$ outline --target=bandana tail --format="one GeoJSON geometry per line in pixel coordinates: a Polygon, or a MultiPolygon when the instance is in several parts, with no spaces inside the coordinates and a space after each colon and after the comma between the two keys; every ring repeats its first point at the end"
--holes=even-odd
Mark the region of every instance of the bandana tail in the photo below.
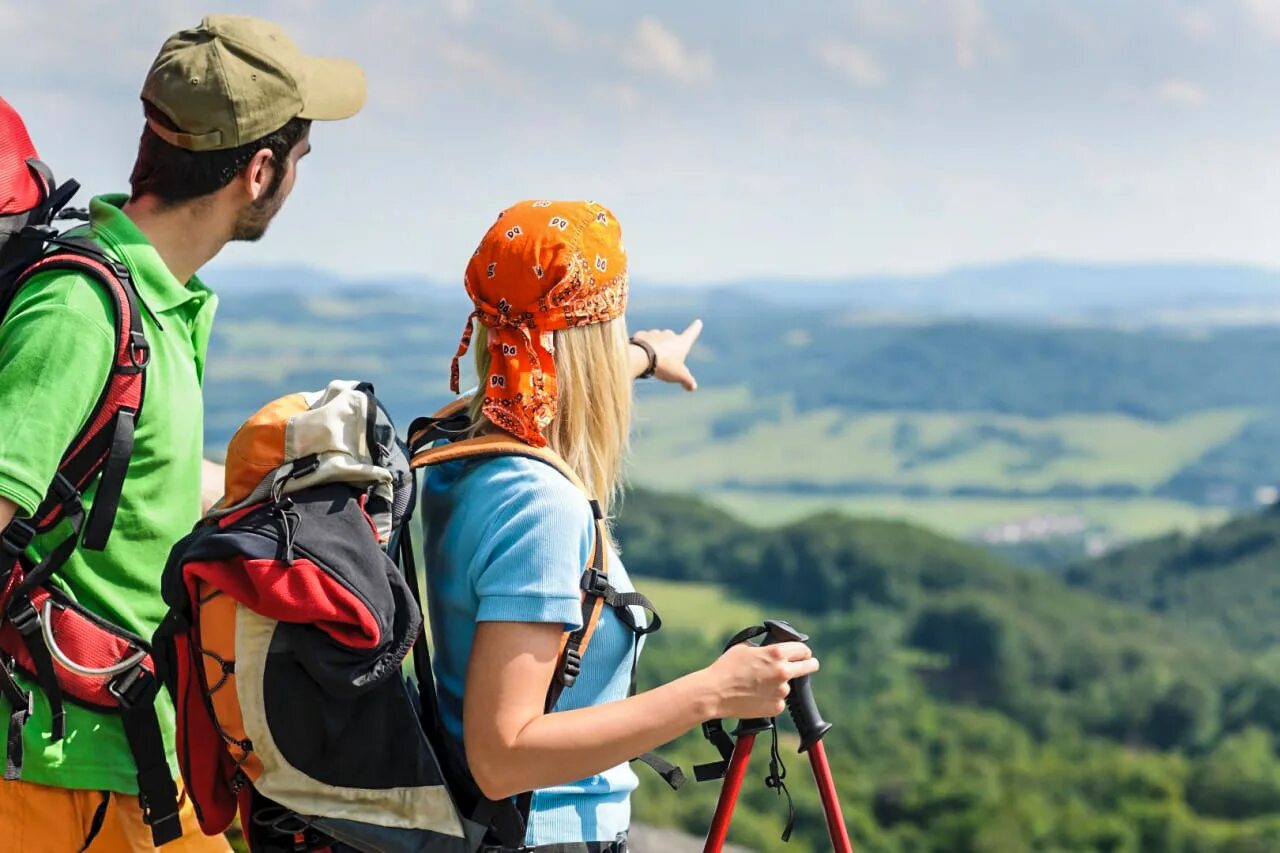
{"type": "Polygon", "coordinates": [[[544,351],[534,340],[536,330],[520,327],[499,327],[492,330],[490,343],[493,349],[491,376],[485,391],[483,410],[494,423],[517,438],[535,447],[545,447],[547,443],[544,433],[555,413],[555,396],[547,393],[544,351]]]}
{"type": "Polygon", "coordinates": [[[460,359],[469,351],[474,329],[474,322],[477,315],[474,311],[467,319],[464,327],[459,346],[451,362],[450,379],[450,389],[455,394],[460,393],[460,359]]]}

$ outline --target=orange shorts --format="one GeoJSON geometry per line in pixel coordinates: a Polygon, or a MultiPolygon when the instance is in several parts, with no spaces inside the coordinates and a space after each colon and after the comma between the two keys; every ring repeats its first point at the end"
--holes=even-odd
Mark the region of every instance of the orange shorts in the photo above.
{"type": "MultiPolygon", "coordinates": [[[[142,853],[155,851],[136,796],[106,792],[58,788],[20,781],[0,781],[0,849],[17,853],[142,853]],[[94,833],[95,822],[100,825],[94,833]]],[[[165,853],[228,853],[231,849],[225,838],[205,836],[200,830],[190,801],[183,796],[180,813],[184,836],[160,848],[165,853]]]]}

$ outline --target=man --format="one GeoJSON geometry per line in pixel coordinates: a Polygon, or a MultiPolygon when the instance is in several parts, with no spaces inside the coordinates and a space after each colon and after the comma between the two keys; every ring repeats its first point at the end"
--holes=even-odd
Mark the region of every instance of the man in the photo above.
{"type": "MultiPolygon", "coordinates": [[[[134,445],[112,534],[104,551],[76,550],[57,575],[57,582],[82,605],[119,626],[148,638],[165,612],[158,580],[171,545],[188,532],[201,513],[202,419],[201,381],[216,299],[195,274],[229,242],[259,240],[293,188],[298,160],[309,151],[309,122],[348,118],[362,107],[365,91],[364,74],[351,62],[302,55],[280,29],[265,21],[238,16],[212,16],[166,41],[145,80],[142,93],[146,122],[131,179],[132,195],[93,198],[86,235],[128,268],[140,297],[145,334],[151,350],[134,445]]],[[[101,286],[69,271],[39,273],[22,288],[0,328],[0,529],[36,511],[69,444],[94,408],[114,359],[114,307],[101,286]]],[[[22,730],[21,779],[0,783],[0,849],[28,852],[153,850],[151,835],[142,820],[133,760],[119,719],[67,704],[64,738],[50,739],[51,705],[36,688],[33,714],[22,730]]],[[[167,851],[227,850],[226,841],[201,835],[188,803],[183,802],[182,837],[163,848],[167,851]]],[[[162,689],[158,711],[174,777],[174,711],[162,689]]],[[[54,531],[32,543],[36,560],[60,541],[64,531],[54,531]]],[[[10,706],[0,701],[0,720],[9,720],[10,706]]],[[[95,487],[84,494],[91,507],[95,487]]]]}

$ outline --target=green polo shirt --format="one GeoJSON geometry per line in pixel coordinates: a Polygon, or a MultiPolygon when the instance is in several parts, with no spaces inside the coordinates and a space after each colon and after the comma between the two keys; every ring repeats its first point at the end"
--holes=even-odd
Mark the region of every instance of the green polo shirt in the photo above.
{"type": "MultiPolygon", "coordinates": [[[[217,297],[195,277],[183,284],[174,277],[150,243],[121,209],[125,195],[96,197],[91,201],[89,234],[114,258],[128,266],[143,304],[143,323],[152,354],[130,462],[113,531],[104,552],[77,549],[56,578],[82,606],[148,639],[165,613],[159,580],[171,546],[189,531],[200,515],[203,432],[202,374],[217,297]]],[[[90,416],[114,359],[114,305],[102,287],[78,274],[55,271],[35,276],[18,295],[0,327],[0,493],[30,515],[41,500],[68,445],[90,416]]],[[[65,702],[67,730],[61,742],[50,742],[50,707],[38,690],[35,711],[24,730],[23,780],[62,787],[137,793],[134,764],[119,720],[65,702]]],[[[163,689],[158,710],[173,766],[174,711],[163,689]]],[[[36,558],[61,541],[66,531],[55,530],[33,543],[36,558]]],[[[9,707],[0,699],[0,720],[8,720],[9,707]]],[[[86,493],[86,504],[91,507],[97,484],[86,493]]]]}

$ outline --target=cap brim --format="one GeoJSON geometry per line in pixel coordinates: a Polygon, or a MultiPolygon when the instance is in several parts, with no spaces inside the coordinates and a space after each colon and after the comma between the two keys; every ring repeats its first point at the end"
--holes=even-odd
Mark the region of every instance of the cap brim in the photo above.
{"type": "Polygon", "coordinates": [[[366,80],[362,69],[355,63],[348,60],[321,57],[307,56],[305,60],[306,78],[303,93],[303,107],[298,117],[303,119],[324,121],[346,119],[356,114],[364,104],[366,97],[366,80]]]}

